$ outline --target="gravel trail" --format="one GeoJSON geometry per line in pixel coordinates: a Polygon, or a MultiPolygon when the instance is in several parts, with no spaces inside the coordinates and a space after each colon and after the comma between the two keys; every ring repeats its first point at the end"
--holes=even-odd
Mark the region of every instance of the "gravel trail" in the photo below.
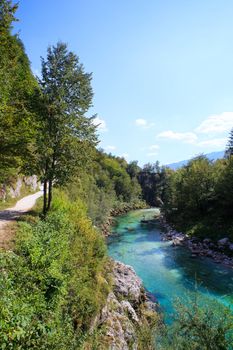
{"type": "Polygon", "coordinates": [[[26,196],[19,200],[14,207],[13,207],[3,210],[0,211],[0,247],[8,247],[9,242],[12,240],[12,231],[10,228],[10,223],[14,222],[15,221],[22,215],[31,210],[35,204],[37,199],[43,195],[43,191],[41,190],[31,195],[26,196]]]}

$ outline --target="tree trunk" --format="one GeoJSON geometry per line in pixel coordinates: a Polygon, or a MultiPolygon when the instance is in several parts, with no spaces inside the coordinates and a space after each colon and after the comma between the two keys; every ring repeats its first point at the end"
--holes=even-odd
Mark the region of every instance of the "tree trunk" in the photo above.
{"type": "MultiPolygon", "coordinates": [[[[47,183],[49,183],[48,192],[48,198],[47,213],[50,210],[52,201],[52,192],[53,182],[53,178],[49,178],[49,182],[47,183]]],[[[52,158],[52,162],[51,166],[52,174],[54,174],[55,168],[55,164],[56,154],[54,150],[52,158]]],[[[51,177],[51,174],[50,175],[51,177]]]]}
{"type": "Polygon", "coordinates": [[[45,218],[47,211],[47,181],[45,178],[43,186],[43,214],[45,218]]]}
{"type": "Polygon", "coordinates": [[[50,178],[49,182],[48,193],[48,198],[47,213],[50,209],[52,200],[52,181],[50,178]]]}

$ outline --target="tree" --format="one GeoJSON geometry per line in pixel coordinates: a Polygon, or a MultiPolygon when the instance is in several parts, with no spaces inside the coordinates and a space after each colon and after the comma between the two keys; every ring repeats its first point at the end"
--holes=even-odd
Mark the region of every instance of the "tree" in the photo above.
{"type": "Polygon", "coordinates": [[[93,123],[93,117],[87,118],[85,115],[91,105],[93,94],[91,86],[91,74],[84,72],[83,65],[79,63],[79,58],[73,53],[68,51],[66,44],[60,42],[55,46],[49,47],[47,53],[47,60],[42,59],[42,79],[39,81],[43,96],[41,105],[40,124],[40,131],[37,143],[38,151],[39,155],[38,160],[38,165],[44,187],[44,202],[43,211],[44,216],[50,208],[52,199],[52,189],[54,184],[63,185],[76,173],[79,167],[84,165],[90,157],[93,146],[97,145],[96,127],[93,123]]]}
{"type": "Polygon", "coordinates": [[[225,156],[226,158],[230,158],[228,157],[233,156],[233,127],[230,133],[228,143],[226,147],[225,156]]]}
{"type": "Polygon", "coordinates": [[[161,206],[163,203],[164,189],[165,191],[166,174],[165,169],[164,167],[160,167],[158,160],[155,164],[148,163],[144,165],[143,169],[139,172],[138,176],[138,180],[142,188],[143,199],[150,205],[153,206],[161,206]]]}
{"type": "Polygon", "coordinates": [[[0,51],[0,141],[1,139],[0,148],[0,182],[6,181],[11,175],[15,175],[22,170],[28,161],[28,158],[31,154],[31,147],[34,140],[35,127],[34,122],[34,110],[32,101],[36,89],[38,89],[38,85],[30,69],[30,64],[22,43],[17,35],[11,35],[12,22],[16,21],[15,14],[17,7],[12,1],[2,0],[0,3],[0,36],[1,40],[0,51]]]}
{"type": "MultiPolygon", "coordinates": [[[[217,199],[216,204],[216,208],[217,214],[221,219],[224,224],[229,223],[230,225],[232,224],[233,212],[233,157],[230,157],[226,160],[225,161],[224,166],[219,177],[216,188],[216,195],[217,199]]],[[[233,237],[233,233],[232,231],[232,235],[233,237]]]]}
{"type": "Polygon", "coordinates": [[[128,174],[130,175],[131,179],[136,178],[137,178],[138,175],[141,169],[140,168],[138,165],[138,161],[132,161],[127,165],[127,169],[126,169],[128,174]]]}

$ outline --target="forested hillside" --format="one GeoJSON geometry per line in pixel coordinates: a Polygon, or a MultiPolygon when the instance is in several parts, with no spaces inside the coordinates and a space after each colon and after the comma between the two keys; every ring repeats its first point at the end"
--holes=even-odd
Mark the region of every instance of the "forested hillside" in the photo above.
{"type": "Polygon", "coordinates": [[[231,132],[225,154],[225,158],[213,162],[204,156],[200,156],[189,161],[187,165],[175,171],[169,171],[167,174],[164,209],[167,219],[174,224],[176,228],[193,236],[197,236],[201,238],[210,238],[216,240],[227,236],[232,242],[233,238],[233,154],[232,150],[233,142],[233,130],[231,132]]]}
{"type": "Polygon", "coordinates": [[[35,122],[34,95],[38,87],[37,82],[30,69],[30,64],[22,43],[18,35],[11,35],[12,23],[15,19],[14,17],[17,6],[3,0],[0,5],[0,34],[1,38],[0,53],[0,118],[1,122],[0,133],[0,161],[1,165],[0,170],[0,183],[7,180],[18,173],[18,169],[26,169],[30,161],[32,141],[35,136],[35,122]]]}

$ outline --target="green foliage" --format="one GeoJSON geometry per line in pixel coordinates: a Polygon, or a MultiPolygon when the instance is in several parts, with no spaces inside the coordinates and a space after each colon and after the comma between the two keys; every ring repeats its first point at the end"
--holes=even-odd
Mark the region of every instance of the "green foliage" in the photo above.
{"type": "Polygon", "coordinates": [[[109,216],[111,209],[118,208],[127,205],[131,207],[140,207],[144,204],[141,200],[141,189],[137,179],[135,176],[130,177],[127,171],[128,164],[124,159],[105,154],[97,150],[93,161],[90,167],[86,170],[79,171],[78,176],[74,177],[66,186],[67,190],[71,199],[76,199],[81,197],[86,204],[89,217],[95,225],[100,226],[104,223],[109,216]]]}
{"type": "Polygon", "coordinates": [[[194,298],[188,298],[185,304],[178,301],[176,305],[176,309],[175,320],[173,324],[164,328],[162,336],[159,341],[161,349],[171,349],[184,350],[188,349],[193,350],[229,350],[233,349],[232,345],[233,343],[233,316],[231,311],[214,301],[210,304],[200,303],[195,294],[194,298]]]}
{"type": "Polygon", "coordinates": [[[142,196],[145,201],[151,206],[159,206],[159,207],[163,204],[166,182],[166,169],[163,167],[159,167],[159,162],[154,163],[156,164],[145,164],[142,170],[140,170],[137,176],[139,182],[142,189],[142,196]]]}
{"type": "Polygon", "coordinates": [[[165,196],[164,197],[164,210],[167,218],[171,222],[179,229],[196,236],[203,238],[209,237],[215,240],[227,235],[233,240],[232,230],[233,206],[233,158],[231,157],[213,162],[209,161],[205,156],[200,156],[190,161],[186,166],[175,171],[167,172],[165,196]]]}
{"type": "Polygon", "coordinates": [[[0,322],[1,326],[0,339],[1,349],[78,349],[90,327],[92,321],[104,302],[109,288],[104,275],[105,257],[106,248],[103,240],[99,234],[94,230],[86,216],[84,206],[80,203],[69,203],[65,195],[60,192],[54,202],[54,208],[46,220],[31,224],[21,223],[17,241],[16,251],[0,254],[1,273],[0,294],[0,322]]]}
{"type": "Polygon", "coordinates": [[[233,156],[233,127],[230,133],[228,142],[226,147],[225,156],[227,158],[231,156],[233,156]]]}
{"type": "Polygon", "coordinates": [[[142,306],[140,311],[141,317],[141,323],[136,329],[138,345],[138,350],[142,350],[146,349],[148,350],[152,350],[156,349],[156,337],[158,333],[160,333],[163,328],[162,320],[161,319],[161,315],[158,313],[151,310],[146,309],[142,306]]]}
{"type": "Polygon", "coordinates": [[[85,73],[82,64],[79,63],[79,59],[73,52],[69,52],[66,44],[60,42],[55,46],[48,48],[47,56],[47,60],[42,59],[42,78],[40,82],[43,97],[41,106],[42,112],[38,115],[39,119],[40,129],[37,140],[38,154],[38,170],[41,175],[41,179],[44,184],[44,215],[50,208],[52,197],[52,189],[53,183],[61,185],[67,182],[74,173],[89,160],[92,151],[97,142],[97,138],[95,133],[96,129],[93,123],[93,118],[86,118],[85,114],[91,105],[93,95],[91,85],[91,74],[85,73]],[[48,200],[47,197],[47,183],[48,185],[48,200]]]}
{"type": "Polygon", "coordinates": [[[15,13],[17,9],[17,5],[13,5],[11,1],[3,0],[0,4],[0,35],[1,39],[0,52],[0,137],[1,141],[0,148],[0,182],[2,182],[23,169],[31,157],[33,143],[35,132],[34,116],[35,112],[32,101],[35,92],[38,88],[36,80],[31,72],[29,60],[25,53],[23,45],[17,35],[11,35],[11,27],[12,21],[15,21],[15,13]]]}

